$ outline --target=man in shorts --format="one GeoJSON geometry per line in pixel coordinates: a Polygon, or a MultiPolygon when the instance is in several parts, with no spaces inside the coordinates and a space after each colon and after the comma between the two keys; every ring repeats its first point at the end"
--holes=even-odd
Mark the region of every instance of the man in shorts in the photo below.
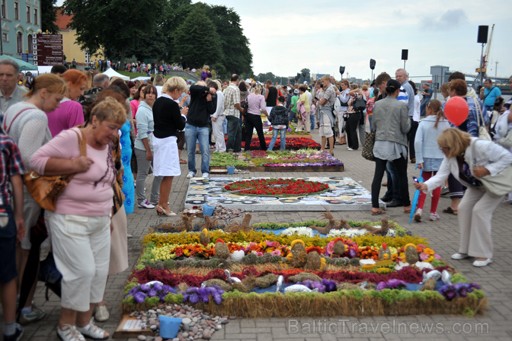
{"type": "Polygon", "coordinates": [[[329,144],[329,150],[331,155],[335,154],[333,153],[334,144],[334,132],[332,128],[334,121],[333,109],[336,98],[336,87],[332,84],[329,76],[323,76],[321,79],[321,85],[323,92],[319,101],[319,118],[320,124],[321,146],[321,151],[325,150],[326,142],[330,143],[329,144]]]}

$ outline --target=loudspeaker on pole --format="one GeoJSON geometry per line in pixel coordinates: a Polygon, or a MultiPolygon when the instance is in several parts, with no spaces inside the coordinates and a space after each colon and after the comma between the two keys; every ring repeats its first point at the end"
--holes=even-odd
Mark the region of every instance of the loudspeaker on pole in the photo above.
{"type": "Polygon", "coordinates": [[[408,60],[408,49],[402,49],[401,55],[401,59],[404,60],[408,60]]]}
{"type": "Polygon", "coordinates": [[[487,43],[488,35],[488,26],[484,25],[480,25],[478,28],[478,33],[477,42],[480,43],[485,44],[487,43]]]}

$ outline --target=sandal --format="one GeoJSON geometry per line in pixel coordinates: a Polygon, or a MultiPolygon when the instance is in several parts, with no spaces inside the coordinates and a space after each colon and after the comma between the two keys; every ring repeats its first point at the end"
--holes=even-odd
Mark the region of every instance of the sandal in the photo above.
{"type": "Polygon", "coordinates": [[[378,215],[383,215],[385,213],[384,210],[383,210],[379,208],[377,209],[372,209],[371,211],[371,215],[375,216],[378,215]]]}
{"type": "Polygon", "coordinates": [[[87,338],[94,340],[105,340],[109,338],[110,336],[108,332],[97,326],[91,321],[86,326],[82,327],[77,327],[77,329],[81,334],[87,338]]]}
{"type": "Polygon", "coordinates": [[[85,341],[85,339],[83,335],[78,331],[74,325],[65,325],[64,328],[57,327],[57,335],[60,340],[65,341],[85,341]]]}
{"type": "Polygon", "coordinates": [[[180,159],[180,164],[187,164],[187,161],[183,159],[180,159]]]}
{"type": "Polygon", "coordinates": [[[458,210],[455,210],[450,207],[449,207],[445,209],[441,212],[455,215],[458,215],[458,210]]]}

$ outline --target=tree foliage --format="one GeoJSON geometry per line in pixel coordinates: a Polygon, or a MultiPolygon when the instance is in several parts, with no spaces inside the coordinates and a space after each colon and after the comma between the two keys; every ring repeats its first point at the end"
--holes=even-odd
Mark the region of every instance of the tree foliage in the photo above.
{"type": "Polygon", "coordinates": [[[214,24],[207,15],[203,6],[193,6],[193,8],[187,16],[183,23],[176,29],[174,43],[175,53],[184,67],[197,67],[206,64],[213,65],[218,61],[222,60],[223,56],[221,48],[221,41],[214,24]]]}
{"type": "Polygon", "coordinates": [[[41,0],[41,12],[40,10],[41,16],[41,30],[44,32],[48,32],[53,34],[58,33],[59,29],[55,23],[56,17],[56,9],[54,6],[57,0],[41,0]]]}
{"type": "Polygon", "coordinates": [[[153,18],[158,16],[165,6],[166,0],[65,0],[64,5],[65,11],[73,15],[73,20],[70,26],[77,31],[77,41],[82,47],[91,51],[95,51],[102,47],[104,48],[107,56],[114,59],[125,57],[127,53],[137,47],[141,49],[139,37],[146,32],[153,32],[158,35],[153,18]]]}
{"type": "Polygon", "coordinates": [[[220,76],[225,76],[232,73],[251,75],[252,54],[249,48],[248,39],[244,36],[239,16],[235,11],[224,6],[212,6],[199,2],[192,5],[190,0],[65,0],[64,5],[65,11],[74,15],[71,27],[77,31],[78,42],[83,48],[94,51],[103,46],[107,57],[113,59],[134,57],[140,61],[180,63],[185,67],[198,68],[205,64],[212,66],[220,76]]]}

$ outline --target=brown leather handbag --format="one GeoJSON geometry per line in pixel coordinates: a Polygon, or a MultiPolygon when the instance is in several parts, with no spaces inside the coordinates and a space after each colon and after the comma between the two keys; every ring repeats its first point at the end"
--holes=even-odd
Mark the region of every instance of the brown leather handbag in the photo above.
{"type": "MultiPolygon", "coordinates": [[[[24,175],[25,186],[32,197],[44,210],[55,211],[57,200],[71,180],[74,175],[61,175],[47,176],[41,175],[34,171],[31,171],[24,175]]],[[[80,131],[76,131],[81,156],[86,156],[86,140],[81,128],[80,131]]]]}

